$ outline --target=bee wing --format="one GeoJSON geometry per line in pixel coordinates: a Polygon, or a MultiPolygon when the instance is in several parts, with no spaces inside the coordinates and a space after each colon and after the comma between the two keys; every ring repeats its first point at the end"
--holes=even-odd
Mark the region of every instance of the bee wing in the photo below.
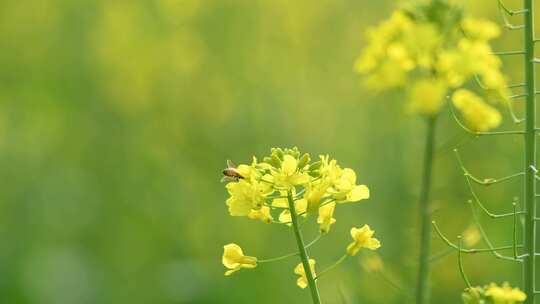
{"type": "Polygon", "coordinates": [[[238,180],[236,178],[227,176],[224,176],[222,177],[220,182],[222,183],[227,182],[225,183],[236,181],[238,180]]]}
{"type": "Polygon", "coordinates": [[[227,168],[236,168],[236,166],[231,160],[227,160],[227,168]]]}

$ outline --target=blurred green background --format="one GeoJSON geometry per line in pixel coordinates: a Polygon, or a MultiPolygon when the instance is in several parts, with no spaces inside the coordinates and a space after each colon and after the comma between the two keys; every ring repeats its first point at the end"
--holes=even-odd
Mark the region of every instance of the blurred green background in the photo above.
{"type": "MultiPolygon", "coordinates": [[[[294,237],[287,228],[228,216],[224,202],[227,195],[219,176],[227,158],[242,163],[269,152],[270,147],[297,147],[314,155],[327,153],[358,172],[360,182],[369,185],[372,199],[337,208],[337,222],[329,235],[312,248],[320,267],[340,257],[349,240],[349,228],[369,223],[384,245],[380,250],[387,275],[411,289],[414,285],[417,250],[417,201],[424,132],[422,119],[406,114],[401,94],[374,95],[360,87],[360,77],[352,72],[352,64],[364,45],[364,29],[387,17],[399,1],[303,0],[105,0],[83,1],[61,0],[3,0],[0,4],[0,240],[0,303],[310,303],[308,291],[297,288],[292,268],[299,262],[293,259],[224,277],[221,263],[222,245],[237,242],[249,254],[267,258],[295,251],[294,237]]],[[[438,130],[434,193],[434,216],[445,233],[453,239],[472,222],[466,201],[470,196],[451,149],[459,145],[466,164],[475,175],[498,178],[521,170],[521,138],[472,138],[456,127],[444,110],[438,130]]],[[[408,303],[408,299],[377,275],[364,272],[358,263],[361,256],[350,259],[319,282],[324,303],[340,303],[343,294],[350,303],[408,303]]],[[[473,283],[480,285],[493,281],[520,284],[520,267],[485,254],[465,257],[465,266],[473,283]]],[[[434,303],[458,303],[463,286],[454,254],[433,265],[434,303]]],[[[493,212],[511,212],[511,200],[521,192],[518,180],[477,191],[493,212]]],[[[482,218],[496,246],[512,243],[512,219],[494,221],[482,218]]],[[[497,20],[496,0],[464,1],[472,14],[497,20]]],[[[517,50],[522,32],[505,33],[495,44],[497,50],[517,50]]],[[[521,80],[520,58],[504,58],[505,68],[515,83],[521,80]]],[[[434,254],[446,247],[434,236],[434,254]]],[[[316,224],[305,230],[308,239],[315,235],[316,224]]],[[[521,1],[509,0],[508,7],[519,8],[521,1]]],[[[503,129],[513,128],[507,115],[503,129]]]]}

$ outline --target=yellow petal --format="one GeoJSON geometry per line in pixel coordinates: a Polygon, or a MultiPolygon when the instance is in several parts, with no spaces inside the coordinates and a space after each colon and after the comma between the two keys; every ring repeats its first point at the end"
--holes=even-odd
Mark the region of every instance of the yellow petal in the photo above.
{"type": "Polygon", "coordinates": [[[228,209],[231,216],[248,216],[252,209],[252,202],[247,200],[240,200],[233,197],[232,197],[228,199],[227,199],[226,203],[229,208],[228,209]]]}
{"type": "Polygon", "coordinates": [[[231,269],[237,268],[239,266],[239,262],[242,258],[244,255],[242,250],[241,247],[236,244],[232,243],[231,243],[224,246],[224,251],[223,255],[222,260],[223,265],[228,268],[231,269]]]}
{"type": "Polygon", "coordinates": [[[356,185],[347,196],[347,200],[351,202],[354,202],[369,198],[370,197],[370,193],[369,188],[365,185],[356,185]]]}
{"type": "Polygon", "coordinates": [[[373,238],[369,240],[368,241],[365,247],[371,250],[375,250],[381,247],[380,241],[374,238],[373,238]]]}
{"type": "Polygon", "coordinates": [[[226,271],[224,275],[227,276],[229,276],[233,273],[241,269],[240,267],[237,268],[229,270],[226,271]]]}
{"type": "Polygon", "coordinates": [[[356,184],[356,174],[353,169],[348,168],[344,168],[342,172],[342,178],[348,181],[352,184],[356,184]]]}

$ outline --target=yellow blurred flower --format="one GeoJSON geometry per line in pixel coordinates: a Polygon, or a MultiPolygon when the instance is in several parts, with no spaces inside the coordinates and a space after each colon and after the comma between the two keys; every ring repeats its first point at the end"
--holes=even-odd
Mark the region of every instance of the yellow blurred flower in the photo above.
{"type": "Polygon", "coordinates": [[[409,91],[409,103],[408,107],[411,112],[423,114],[429,116],[436,115],[444,103],[447,90],[446,84],[442,81],[433,78],[431,79],[422,79],[414,82],[409,91]]]}
{"type": "Polygon", "coordinates": [[[470,287],[472,288],[467,288],[462,294],[462,299],[464,304],[484,304],[486,303],[484,299],[485,295],[485,290],[481,287],[470,287]]]}
{"type": "MultiPolygon", "coordinates": [[[[305,270],[302,263],[300,263],[294,268],[294,273],[300,276],[297,280],[297,284],[300,288],[305,289],[308,285],[306,274],[305,270]]],[[[309,259],[309,266],[310,266],[313,277],[316,277],[315,267],[316,261],[313,259],[309,259]]]]}
{"type": "Polygon", "coordinates": [[[482,237],[480,232],[476,226],[477,225],[470,224],[463,233],[463,238],[462,236],[463,244],[467,247],[471,247],[475,245],[480,241],[482,237]]]}
{"type": "Polygon", "coordinates": [[[499,36],[500,34],[500,30],[496,23],[486,20],[470,18],[464,18],[461,23],[463,29],[467,38],[483,40],[490,40],[499,36]]]}
{"type": "Polygon", "coordinates": [[[257,266],[257,257],[245,256],[241,248],[241,247],[236,244],[232,243],[224,246],[224,251],[222,259],[222,262],[225,267],[229,269],[225,272],[225,276],[228,276],[237,271],[243,268],[251,269],[257,266]]]}
{"type": "Polygon", "coordinates": [[[491,298],[494,304],[509,304],[520,303],[526,300],[526,295],[518,288],[513,288],[506,282],[499,286],[495,285],[497,284],[492,283],[486,288],[485,295],[490,298],[491,298]]]}
{"type": "Polygon", "coordinates": [[[494,108],[483,101],[480,97],[465,89],[459,89],[453,94],[452,99],[454,105],[462,114],[468,127],[475,131],[486,131],[498,127],[501,122],[501,114],[494,108]]]}
{"type": "Polygon", "coordinates": [[[409,17],[400,11],[396,11],[392,15],[389,20],[383,21],[378,27],[370,28],[367,32],[368,46],[359,57],[355,64],[355,70],[359,73],[366,75],[365,84],[369,87],[376,90],[383,90],[389,88],[399,87],[405,83],[407,72],[415,68],[415,62],[411,57],[409,51],[404,44],[393,40],[397,37],[402,36],[405,32],[410,31],[413,24],[409,17]]]}
{"type": "Polygon", "coordinates": [[[367,31],[367,45],[354,64],[355,71],[362,74],[365,86],[375,91],[381,91],[395,89],[408,89],[408,110],[426,116],[436,115],[440,111],[449,88],[458,89],[476,77],[480,79],[484,88],[497,99],[505,100],[509,94],[506,83],[506,77],[501,73],[502,62],[492,51],[488,41],[500,35],[500,28],[490,21],[463,16],[457,4],[447,3],[442,4],[436,1],[412,2],[402,10],[395,11],[391,17],[367,31]],[[438,11],[435,18],[433,11],[438,11]],[[447,15],[448,19],[440,17],[447,15]],[[443,18],[444,24],[440,23],[443,18]]]}
{"type": "Polygon", "coordinates": [[[382,270],[384,266],[384,264],[381,258],[378,254],[371,254],[361,258],[360,263],[361,266],[366,272],[371,273],[377,272],[382,270]]]}
{"type": "Polygon", "coordinates": [[[502,286],[498,286],[497,284],[493,283],[483,287],[478,287],[467,288],[462,294],[462,299],[464,304],[483,304],[487,303],[498,304],[514,304],[521,303],[526,300],[527,296],[518,288],[512,288],[507,282],[503,282],[502,286]]]}
{"type": "Polygon", "coordinates": [[[350,232],[353,239],[352,243],[348,245],[347,249],[347,253],[352,256],[356,255],[361,248],[366,248],[372,250],[378,249],[381,245],[378,239],[373,238],[374,232],[368,225],[364,225],[363,227],[359,228],[353,227],[350,232]]]}

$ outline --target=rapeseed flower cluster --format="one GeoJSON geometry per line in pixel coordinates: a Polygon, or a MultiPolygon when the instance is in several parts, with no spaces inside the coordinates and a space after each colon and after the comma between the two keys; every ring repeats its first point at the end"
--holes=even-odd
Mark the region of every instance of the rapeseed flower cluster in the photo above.
{"type": "Polygon", "coordinates": [[[494,283],[492,283],[483,287],[475,287],[469,288],[464,291],[462,295],[463,303],[466,304],[515,304],[524,302],[526,299],[526,295],[518,288],[513,288],[506,282],[499,286],[494,283]]]}
{"type": "Polygon", "coordinates": [[[290,224],[291,218],[288,199],[288,194],[293,197],[296,214],[305,217],[309,214],[318,214],[317,222],[322,232],[326,233],[335,222],[334,213],[336,205],[360,201],[369,198],[369,188],[365,185],[357,184],[357,177],[355,171],[349,168],[343,168],[337,164],[336,160],[330,159],[328,155],[321,155],[317,161],[311,163],[311,156],[307,153],[301,154],[297,148],[289,149],[271,149],[271,154],[260,162],[254,157],[251,164],[242,164],[235,168],[238,174],[238,179],[228,183],[226,187],[230,196],[226,202],[230,216],[242,216],[268,223],[290,224]]]}
{"type": "Polygon", "coordinates": [[[501,34],[498,26],[492,22],[465,16],[461,8],[452,4],[445,0],[426,0],[411,4],[395,11],[388,20],[383,21],[377,26],[367,30],[367,44],[355,64],[355,70],[359,73],[365,75],[365,84],[368,88],[378,91],[400,89],[406,91],[408,111],[431,117],[439,113],[448,95],[452,95],[452,100],[457,108],[462,114],[468,127],[476,131],[483,131],[497,127],[501,121],[500,113],[486,102],[487,96],[501,102],[506,102],[509,95],[505,78],[501,71],[502,61],[492,53],[489,41],[501,34]],[[477,96],[464,86],[476,77],[486,91],[485,96],[477,96]]]}
{"type": "MultiPolygon", "coordinates": [[[[342,167],[327,155],[321,155],[313,162],[309,154],[300,152],[296,147],[291,149],[274,148],[269,155],[260,161],[254,156],[250,164],[241,164],[236,166],[229,162],[224,172],[229,197],[226,201],[229,214],[235,217],[244,217],[265,223],[286,225],[293,227],[293,219],[308,219],[311,215],[315,216],[321,235],[327,234],[337,221],[334,215],[337,206],[369,199],[369,188],[365,185],[358,183],[357,176],[353,169],[342,167]]],[[[245,255],[242,249],[237,244],[231,243],[224,246],[222,262],[227,269],[224,275],[228,276],[241,269],[255,268],[259,263],[280,260],[282,257],[264,260],[245,255]]],[[[374,231],[366,224],[359,228],[354,227],[350,230],[352,241],[344,250],[344,254],[337,264],[348,256],[354,256],[363,248],[375,250],[381,246],[380,241],[374,238],[374,231]]],[[[294,269],[294,273],[298,275],[297,285],[302,288],[307,288],[309,279],[301,262],[294,269]]],[[[311,277],[316,277],[314,258],[304,260],[311,266],[311,277]]],[[[295,253],[284,257],[295,256],[295,253]]]]}

